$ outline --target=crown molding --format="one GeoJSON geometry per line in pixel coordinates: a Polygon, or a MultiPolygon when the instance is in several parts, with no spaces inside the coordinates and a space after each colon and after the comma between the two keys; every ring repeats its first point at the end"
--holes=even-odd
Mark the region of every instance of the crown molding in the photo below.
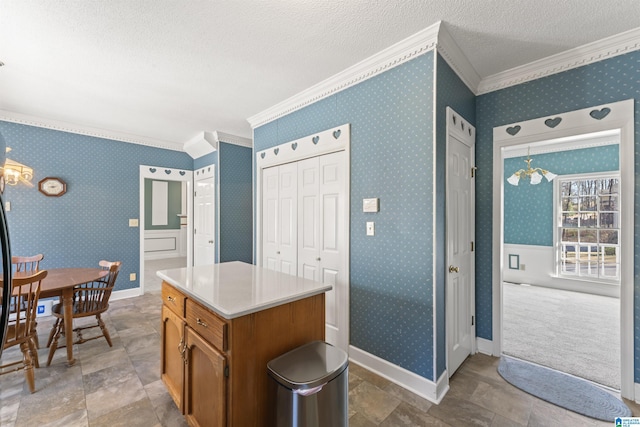
{"type": "Polygon", "coordinates": [[[478,95],[484,94],[575,68],[634,51],[640,49],[640,27],[607,38],[572,49],[499,73],[487,77],[481,80],[476,93],[478,95]]]}
{"type": "Polygon", "coordinates": [[[213,134],[217,142],[222,142],[232,144],[249,148],[253,148],[253,143],[252,139],[242,137],[222,132],[218,131],[214,131],[213,134]]]}
{"type": "Polygon", "coordinates": [[[480,83],[481,78],[471,63],[464,54],[446,28],[446,23],[443,23],[440,28],[437,40],[437,51],[449,65],[470,90],[475,94],[480,83]]]}
{"type": "Polygon", "coordinates": [[[327,79],[247,119],[253,129],[286,115],[354,85],[404,63],[427,52],[435,49],[441,22],[439,21],[431,26],[397,43],[362,61],[327,79]]]}
{"type": "Polygon", "coordinates": [[[94,127],[75,124],[53,119],[48,119],[4,110],[0,110],[0,121],[4,121],[65,132],[118,141],[177,151],[183,151],[182,144],[174,143],[122,132],[110,131],[94,127]]]}
{"type": "Polygon", "coordinates": [[[218,150],[218,140],[214,133],[205,131],[198,133],[195,137],[184,143],[183,150],[194,159],[196,159],[218,150]]]}

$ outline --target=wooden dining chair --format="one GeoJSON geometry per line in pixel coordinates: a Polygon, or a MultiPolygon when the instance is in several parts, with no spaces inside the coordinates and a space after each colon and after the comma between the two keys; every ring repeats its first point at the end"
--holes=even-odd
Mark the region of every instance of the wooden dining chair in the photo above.
{"type": "Polygon", "coordinates": [[[14,272],[29,271],[39,271],[39,263],[43,260],[44,256],[43,254],[38,254],[33,256],[12,256],[12,263],[15,268],[14,272]]]}
{"type": "MultiPolygon", "coordinates": [[[[38,254],[33,256],[12,256],[12,263],[14,267],[14,271],[17,272],[33,271],[34,272],[39,271],[39,263],[43,260],[44,256],[43,254],[38,254]]],[[[36,348],[39,348],[39,341],[37,333],[35,335],[35,342],[36,348]]],[[[34,326],[34,328],[37,328],[37,321],[34,326]]]]}
{"type": "MultiPolygon", "coordinates": [[[[78,327],[73,329],[77,336],[73,344],[80,344],[97,338],[104,337],[111,348],[112,344],[111,337],[101,317],[102,313],[106,312],[109,307],[109,299],[116,281],[121,265],[121,261],[111,262],[102,260],[99,264],[103,269],[110,271],[108,274],[99,280],[79,285],[74,288],[72,315],[73,319],[86,317],[95,316],[97,320],[97,324],[88,326],[78,327]],[[83,337],[82,331],[88,329],[94,328],[99,327],[102,334],[88,338],[83,337]]],[[[50,332],[47,345],[50,349],[47,364],[48,367],[58,346],[58,341],[61,334],[64,334],[64,316],[62,304],[60,303],[52,306],[52,315],[57,318],[50,332]]]]}
{"type": "Polygon", "coordinates": [[[35,321],[41,282],[47,275],[47,270],[40,270],[33,275],[21,278],[13,278],[12,283],[12,291],[10,296],[9,313],[9,321],[4,349],[19,345],[23,356],[22,360],[8,363],[0,367],[0,374],[12,372],[23,368],[25,375],[31,393],[35,392],[35,379],[34,366],[39,367],[37,351],[34,338],[37,334],[35,326],[35,321]],[[15,368],[6,370],[11,367],[15,368]]]}

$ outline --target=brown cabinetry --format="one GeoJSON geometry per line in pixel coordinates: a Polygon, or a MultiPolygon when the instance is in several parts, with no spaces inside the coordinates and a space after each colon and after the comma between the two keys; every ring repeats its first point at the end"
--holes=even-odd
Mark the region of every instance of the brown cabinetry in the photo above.
{"type": "Polygon", "coordinates": [[[325,321],[325,302],[323,293],[230,319],[224,319],[199,302],[183,294],[172,285],[163,281],[162,340],[162,378],[169,392],[191,426],[269,426],[275,423],[275,385],[270,382],[267,372],[267,362],[307,342],[324,339],[325,321]]]}
{"type": "Polygon", "coordinates": [[[161,341],[161,378],[165,384],[169,393],[172,397],[179,409],[183,411],[183,405],[184,363],[181,351],[184,344],[185,321],[171,310],[164,304],[162,310],[161,341]]]}
{"type": "Polygon", "coordinates": [[[184,414],[189,424],[193,426],[212,427],[222,427],[226,425],[226,380],[225,376],[226,368],[226,359],[220,352],[187,326],[186,330],[185,373],[185,401],[184,414]]]}

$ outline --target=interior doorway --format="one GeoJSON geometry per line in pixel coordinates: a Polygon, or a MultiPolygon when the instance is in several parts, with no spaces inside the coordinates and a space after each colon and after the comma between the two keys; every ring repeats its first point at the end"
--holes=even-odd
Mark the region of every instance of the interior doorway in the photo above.
{"type": "Polygon", "coordinates": [[[326,294],[326,341],[348,352],[349,347],[349,239],[350,131],[349,123],[256,153],[256,249],[258,266],[331,284],[334,288],[326,294]]]}
{"type": "MultiPolygon", "coordinates": [[[[618,133],[619,137],[618,159],[620,175],[620,239],[619,243],[620,253],[619,307],[620,365],[621,376],[620,389],[622,397],[634,400],[633,361],[633,270],[634,248],[633,242],[634,146],[633,100],[619,102],[556,115],[553,119],[541,118],[494,128],[493,164],[494,168],[493,195],[494,206],[493,221],[493,247],[495,255],[493,261],[493,355],[500,356],[503,352],[504,325],[503,321],[505,296],[503,287],[505,271],[511,267],[515,270],[519,262],[517,254],[511,254],[505,251],[505,209],[504,205],[505,187],[509,185],[506,179],[513,171],[504,171],[504,151],[513,147],[533,146],[540,141],[549,146],[564,143],[570,143],[588,134],[618,133]],[[559,123],[563,123],[562,127],[555,128],[559,123]]],[[[559,251],[558,242],[554,240],[551,250],[551,262],[558,262],[559,251]]],[[[531,211],[535,213],[539,210],[536,203],[527,204],[525,212],[531,211]]],[[[525,271],[536,271],[535,265],[525,265],[525,271]]],[[[547,168],[540,163],[540,167],[547,168]]]]}
{"type": "MultiPolygon", "coordinates": [[[[193,259],[193,199],[191,195],[193,191],[193,172],[185,170],[166,168],[158,166],[141,165],[139,174],[140,184],[140,194],[139,217],[138,223],[140,240],[140,262],[139,275],[140,293],[145,294],[145,281],[149,275],[155,275],[155,270],[149,268],[159,263],[152,261],[148,267],[145,261],[149,245],[157,244],[145,234],[147,228],[146,211],[146,206],[150,201],[146,190],[146,180],[161,182],[177,182],[182,183],[182,194],[184,198],[184,208],[187,211],[176,214],[186,230],[186,241],[184,250],[186,257],[175,256],[170,263],[160,263],[160,268],[153,267],[157,269],[175,268],[183,266],[192,265],[193,259]]],[[[162,240],[159,244],[161,248],[167,248],[171,249],[171,245],[177,248],[180,244],[177,238],[173,244],[171,236],[159,236],[162,240]]]]}
{"type": "Polygon", "coordinates": [[[508,177],[503,196],[503,248],[505,259],[502,273],[503,317],[503,354],[564,372],[616,390],[620,389],[620,267],[619,156],[619,131],[580,135],[568,142],[547,141],[503,148],[505,177],[528,166],[553,173],[552,182],[545,179],[534,185],[534,180],[523,177],[517,181],[508,177]]]}

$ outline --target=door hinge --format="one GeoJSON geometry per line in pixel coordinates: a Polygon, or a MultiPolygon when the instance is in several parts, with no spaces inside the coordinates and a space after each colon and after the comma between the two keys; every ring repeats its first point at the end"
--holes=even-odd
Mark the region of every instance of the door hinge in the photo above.
{"type": "Polygon", "coordinates": [[[475,172],[477,169],[477,167],[473,166],[475,167],[471,167],[471,177],[474,178],[475,176],[475,172]]]}
{"type": "Polygon", "coordinates": [[[471,319],[471,326],[474,326],[474,316],[472,316],[471,319]]]}
{"type": "Polygon", "coordinates": [[[471,252],[475,251],[474,250],[474,243],[473,241],[469,243],[471,243],[471,252]]]}
{"type": "Polygon", "coordinates": [[[224,376],[228,378],[229,376],[229,367],[227,366],[225,366],[224,371],[224,376]]]}

